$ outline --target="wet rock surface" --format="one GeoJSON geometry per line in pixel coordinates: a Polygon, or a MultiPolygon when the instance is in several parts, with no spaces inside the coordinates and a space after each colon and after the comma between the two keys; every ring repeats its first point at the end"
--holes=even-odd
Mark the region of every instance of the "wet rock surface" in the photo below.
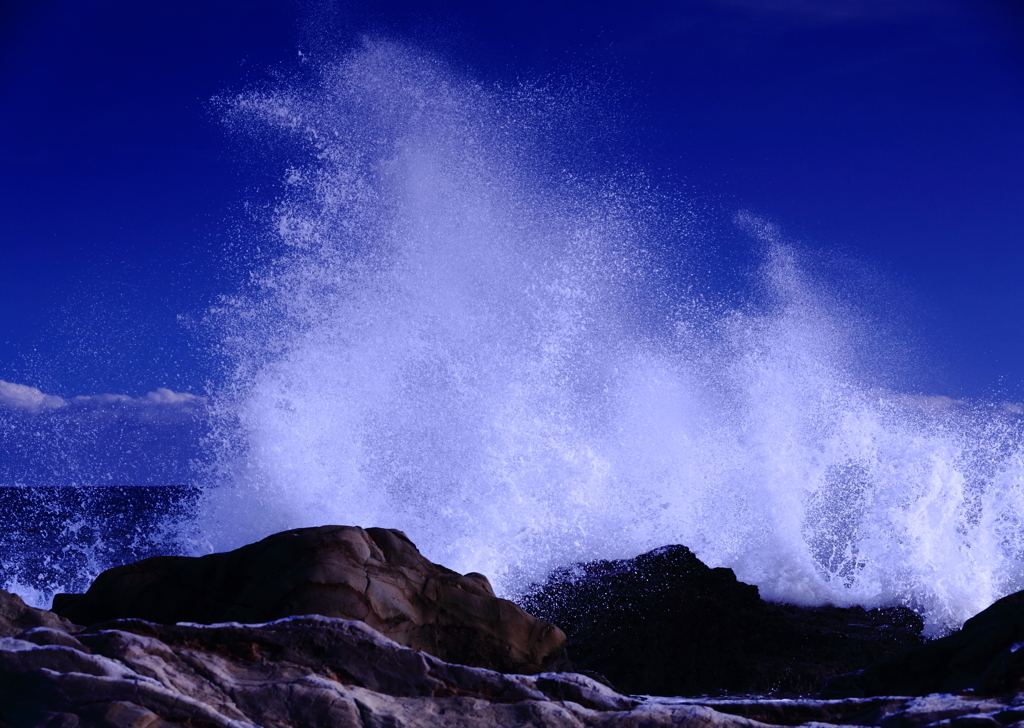
{"type": "Polygon", "coordinates": [[[402,532],[389,529],[327,526],[286,531],[233,551],[195,558],[175,556],[156,557],[104,571],[84,595],[56,595],[53,611],[77,624],[89,625],[113,619],[136,618],[158,623],[192,622],[206,624],[223,622],[262,623],[289,616],[312,614],[363,621],[396,642],[456,663],[518,673],[534,673],[562,666],[564,635],[559,629],[528,614],[512,602],[497,598],[485,576],[477,574],[462,575],[426,560],[402,532]]]}
{"type": "Polygon", "coordinates": [[[685,547],[665,547],[631,560],[585,564],[556,574],[527,598],[526,605],[567,626],[577,665],[611,677],[621,693],[583,673],[542,671],[514,675],[444,659],[388,638],[373,626],[380,625],[408,643],[435,634],[431,647],[474,658],[525,654],[532,650],[500,642],[510,636],[562,634],[519,609],[507,610],[481,575],[460,575],[426,561],[401,532],[340,527],[288,531],[234,552],[196,559],[158,558],[107,571],[86,595],[66,595],[56,600],[62,613],[92,623],[83,628],[53,613],[29,607],[17,596],[0,591],[0,728],[102,726],[121,728],[298,726],[386,728],[467,726],[757,728],[768,726],[875,726],[889,728],[1024,728],[1024,592],[1005,598],[967,622],[961,632],[921,646],[919,620],[902,610],[810,609],[763,603],[755,588],[737,581],[731,570],[707,568],[685,547]],[[339,610],[360,609],[361,621],[313,614],[253,624],[253,615],[308,608],[339,610]],[[822,699],[780,697],[781,691],[815,693],[821,676],[851,663],[868,664],[879,651],[889,651],[886,659],[832,678],[822,699]],[[189,615],[207,622],[226,613],[237,621],[214,624],[186,623],[189,615]],[[156,613],[161,619],[119,618],[126,610],[156,613]],[[727,696],[742,691],[775,691],[775,696],[727,696]],[[688,693],[717,693],[719,697],[649,697],[688,693]]]}
{"type": "Polygon", "coordinates": [[[512,675],[445,662],[423,652],[402,647],[361,622],[316,616],[293,617],[262,625],[165,625],[136,620],[121,620],[98,625],[76,635],[45,626],[0,640],[0,726],[6,728],[81,727],[147,728],[215,726],[233,728],[302,726],[369,728],[532,726],[539,728],[628,728],[671,726],[686,728],[762,728],[766,726],[860,725],[887,728],[995,728],[1024,725],[1024,699],[1015,695],[999,698],[945,695],[824,700],[732,700],[631,697],[619,694],[586,676],[570,673],[512,675]]]}
{"type": "Polygon", "coordinates": [[[1012,695],[998,698],[949,694],[933,694],[925,696],[882,696],[870,698],[831,700],[796,699],[652,699],[669,706],[698,705],[735,716],[747,718],[761,724],[781,726],[880,726],[885,728],[997,728],[1004,726],[1024,726],[1024,696],[1012,695]]]}
{"type": "Polygon", "coordinates": [[[985,695],[999,695],[1024,691],[1024,592],[1017,592],[1001,599],[966,622],[960,631],[891,657],[854,673],[837,676],[828,680],[822,691],[823,696],[831,697],[884,695],[888,694],[921,695],[932,693],[969,691],[985,695]]]}
{"type": "Polygon", "coordinates": [[[598,673],[623,692],[657,695],[772,694],[816,694],[825,678],[855,670],[920,644],[921,619],[905,608],[873,610],[828,607],[804,608],[761,601],[756,587],[739,582],[730,569],[707,567],[685,546],[667,546],[629,560],[593,562],[558,571],[519,602],[526,610],[561,627],[568,637],[568,653],[576,669],[598,673]]]}
{"type": "Polygon", "coordinates": [[[315,616],[290,618],[264,625],[163,625],[137,620],[114,621],[74,636],[44,626],[0,641],[0,726],[293,726],[297,725],[338,726],[663,726],[681,725],[755,728],[757,722],[692,705],[662,706],[622,696],[584,676],[568,673],[544,673],[532,676],[511,675],[444,662],[425,653],[402,647],[361,622],[315,616]]]}

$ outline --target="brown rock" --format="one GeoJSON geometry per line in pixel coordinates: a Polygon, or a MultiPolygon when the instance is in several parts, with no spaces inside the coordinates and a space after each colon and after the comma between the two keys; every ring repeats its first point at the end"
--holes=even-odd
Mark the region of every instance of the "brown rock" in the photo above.
{"type": "Polygon", "coordinates": [[[323,728],[392,728],[532,726],[539,728],[669,728],[762,728],[762,724],[745,717],[726,715],[703,706],[647,704],[621,695],[584,676],[568,673],[545,673],[534,676],[510,675],[444,662],[424,653],[401,647],[361,622],[308,615],[262,625],[162,625],[130,619],[90,630],[73,638],[43,627],[0,642],[0,726],[129,726],[142,727],[197,726],[232,728],[319,726],[323,728]]]}
{"type": "Polygon", "coordinates": [[[1013,695],[998,699],[945,695],[834,700],[807,700],[630,698],[584,676],[570,673],[511,675],[444,662],[424,653],[402,647],[361,622],[306,615],[261,625],[163,625],[131,619],[97,626],[75,636],[43,626],[0,641],[0,726],[7,728],[165,728],[177,726],[236,728],[314,726],[321,728],[489,728],[516,726],[547,728],[760,728],[771,726],[878,726],[882,728],[998,728],[1021,725],[1024,696],[1013,695]]]}
{"type": "Polygon", "coordinates": [[[31,607],[26,604],[21,597],[15,594],[0,590],[0,638],[13,636],[35,627],[46,627],[69,633],[80,632],[82,628],[57,615],[52,612],[31,607]]]}
{"type": "Polygon", "coordinates": [[[402,531],[334,525],[285,531],[234,551],[195,558],[171,556],[151,558],[103,572],[84,595],[57,595],[53,611],[77,623],[88,624],[130,617],[165,624],[184,622],[207,624],[226,622],[261,623],[293,615],[313,614],[362,621],[402,645],[425,651],[444,660],[507,672],[536,673],[563,661],[564,634],[555,626],[535,618],[511,602],[496,598],[486,578],[478,574],[462,575],[426,560],[402,531]]]}

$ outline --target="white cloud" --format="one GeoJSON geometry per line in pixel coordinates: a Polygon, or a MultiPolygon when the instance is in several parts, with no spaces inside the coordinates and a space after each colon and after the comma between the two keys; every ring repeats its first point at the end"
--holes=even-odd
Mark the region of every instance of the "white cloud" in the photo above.
{"type": "Polygon", "coordinates": [[[922,395],[906,394],[901,397],[908,401],[918,405],[924,409],[931,410],[943,410],[958,407],[962,407],[968,405],[967,401],[953,398],[943,395],[922,395]]]}
{"type": "Polygon", "coordinates": [[[1001,412],[1014,418],[1024,415],[1024,403],[1007,401],[997,402],[981,400],[959,399],[943,395],[932,395],[900,393],[877,388],[876,392],[880,400],[897,402],[918,407],[923,411],[935,414],[953,411],[967,411],[972,409],[984,412],[1001,412]]]}
{"type": "Polygon", "coordinates": [[[117,403],[126,404],[137,401],[128,395],[110,394],[98,394],[96,395],[79,395],[73,398],[73,402],[84,403],[111,404],[117,403]]]}
{"type": "Polygon", "coordinates": [[[144,395],[147,401],[165,404],[171,404],[192,403],[205,402],[205,398],[188,393],[179,393],[166,388],[161,387],[144,395]]]}
{"type": "Polygon", "coordinates": [[[59,408],[74,404],[86,405],[91,404],[118,404],[128,406],[136,405],[160,407],[198,405],[206,402],[206,398],[161,387],[138,398],[122,394],[110,394],[80,395],[68,400],[55,395],[49,395],[34,387],[0,380],[0,407],[5,407],[34,412],[59,408]]]}
{"type": "Polygon", "coordinates": [[[4,406],[23,410],[36,411],[53,409],[65,406],[67,402],[60,396],[48,395],[36,388],[25,385],[0,380],[0,406],[4,406]]]}
{"type": "Polygon", "coordinates": [[[204,403],[206,398],[187,393],[181,393],[162,387],[137,398],[121,394],[111,394],[81,395],[74,398],[74,402],[102,404],[147,405],[168,406],[198,404],[204,403]]]}

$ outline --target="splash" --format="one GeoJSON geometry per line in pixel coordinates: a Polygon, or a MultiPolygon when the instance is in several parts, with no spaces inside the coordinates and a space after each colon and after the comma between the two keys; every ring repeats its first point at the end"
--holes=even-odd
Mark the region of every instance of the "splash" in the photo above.
{"type": "Polygon", "coordinates": [[[200,528],[207,548],[231,548],[281,529],[332,523],[404,529],[428,557],[458,570],[486,572],[502,594],[514,595],[555,567],[581,560],[627,557],[670,542],[688,545],[709,565],[730,567],[770,599],[806,604],[908,604],[924,613],[933,632],[958,623],[1003,594],[1022,587],[1024,468],[1020,416],[998,407],[903,395],[875,387],[862,376],[870,329],[801,267],[800,256],[753,216],[738,219],[765,242],[758,304],[731,309],[694,295],[673,300],[669,317],[646,311],[661,285],[649,259],[651,197],[627,184],[580,182],[543,153],[556,126],[572,121],[565,103],[538,90],[486,88],[407,48],[369,42],[340,61],[317,68],[312,79],[227,100],[229,122],[283,142],[295,154],[273,220],[273,260],[254,271],[251,289],[212,312],[231,368],[219,401],[218,486],[207,491],[200,528]]]}

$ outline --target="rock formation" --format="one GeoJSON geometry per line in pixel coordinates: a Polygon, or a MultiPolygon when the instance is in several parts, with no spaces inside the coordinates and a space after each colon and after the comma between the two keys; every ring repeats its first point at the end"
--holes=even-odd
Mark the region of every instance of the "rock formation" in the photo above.
{"type": "Polygon", "coordinates": [[[999,695],[1024,691],[1024,592],[1017,592],[1001,599],[967,621],[960,631],[883,660],[855,673],[841,675],[828,679],[821,695],[835,698],[884,695],[921,695],[967,691],[983,695],[999,695]]]}
{"type": "MultiPolygon", "coordinates": [[[[317,726],[520,725],[529,722],[555,726],[606,725],[605,714],[626,715],[638,703],[582,676],[568,674],[510,675],[448,663],[395,643],[361,622],[313,616],[290,618],[260,626],[232,623],[212,626],[162,625],[138,620],[115,621],[73,636],[44,626],[0,641],[0,726],[224,726],[317,726]]],[[[652,711],[654,718],[691,714],[693,710],[652,711]]],[[[729,725],[748,726],[751,722],[729,720],[729,725]]]]}
{"type": "Polygon", "coordinates": [[[106,571],[84,595],[60,595],[54,602],[63,616],[92,625],[85,628],[0,591],[0,728],[138,728],[209,727],[438,728],[462,726],[751,728],[771,726],[874,726],[896,728],[1024,728],[1024,592],[1005,598],[972,619],[955,635],[893,655],[901,644],[918,645],[920,621],[901,610],[811,609],[768,604],[726,569],[709,569],[683,546],[666,547],[627,561],[596,562],[561,571],[523,602],[567,627],[578,663],[610,677],[623,689],[638,693],[767,691],[813,692],[819,677],[870,662],[881,652],[885,660],[828,681],[828,699],[628,697],[581,673],[543,671],[548,664],[566,668],[560,630],[495,597],[482,575],[461,575],[426,561],[400,531],[329,526],[285,532],[233,552],[197,558],[161,557],[106,571]],[[508,674],[479,667],[483,662],[530,674],[508,674]]]}
{"type": "Polygon", "coordinates": [[[82,630],[78,626],[52,612],[27,606],[19,595],[0,590],[0,638],[14,636],[35,627],[45,627],[65,632],[73,632],[82,630]]]}
{"type": "Polygon", "coordinates": [[[860,608],[804,608],[761,601],[757,587],[739,582],[730,569],[707,567],[684,546],[666,546],[629,560],[592,562],[559,571],[519,602],[526,610],[561,627],[568,636],[568,651],[576,669],[604,674],[617,689],[636,694],[666,695],[761,694],[815,694],[826,677],[855,670],[920,643],[921,619],[907,608],[868,611],[860,608]]]}
{"type": "Polygon", "coordinates": [[[297,725],[324,728],[483,728],[521,726],[540,728],[758,728],[800,725],[856,725],[886,728],[1001,728],[1024,719],[1024,702],[1015,696],[1003,699],[942,695],[919,698],[889,697],[836,700],[690,700],[666,698],[641,699],[626,697],[585,676],[569,673],[513,675],[448,663],[392,642],[362,622],[316,616],[294,617],[262,625],[162,625],[133,619],[100,624],[76,635],[42,626],[0,641],[0,725],[4,728],[290,728],[297,725]]]}
{"type": "Polygon", "coordinates": [[[84,595],[56,595],[53,611],[77,624],[88,625],[112,619],[135,618],[166,624],[185,622],[207,624],[223,622],[261,623],[293,615],[317,614],[329,617],[360,620],[400,644],[452,662],[510,672],[530,674],[564,664],[564,635],[559,629],[528,614],[511,602],[495,597],[487,578],[479,574],[462,575],[426,560],[401,531],[376,528],[327,526],[286,531],[230,552],[194,558],[174,556],[155,557],[102,572],[84,595]]]}

